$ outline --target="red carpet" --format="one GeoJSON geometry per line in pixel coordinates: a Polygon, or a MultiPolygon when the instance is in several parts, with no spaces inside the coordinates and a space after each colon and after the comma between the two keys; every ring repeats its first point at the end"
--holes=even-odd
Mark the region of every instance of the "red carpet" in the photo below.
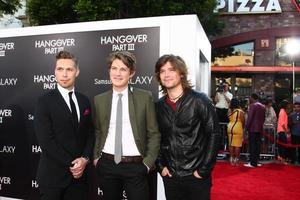
{"type": "Polygon", "coordinates": [[[300,200],[300,166],[291,166],[280,164],[271,163],[255,168],[247,168],[243,166],[235,167],[226,162],[218,162],[215,167],[213,174],[212,200],[300,200]]]}

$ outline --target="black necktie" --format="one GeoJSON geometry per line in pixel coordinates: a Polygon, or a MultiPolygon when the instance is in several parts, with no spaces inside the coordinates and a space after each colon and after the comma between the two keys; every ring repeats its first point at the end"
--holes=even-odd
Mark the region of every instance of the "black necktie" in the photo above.
{"type": "Polygon", "coordinates": [[[76,109],[74,101],[72,99],[72,94],[73,92],[72,91],[68,93],[69,95],[69,101],[70,103],[72,116],[75,122],[78,123],[78,118],[76,109]]]}

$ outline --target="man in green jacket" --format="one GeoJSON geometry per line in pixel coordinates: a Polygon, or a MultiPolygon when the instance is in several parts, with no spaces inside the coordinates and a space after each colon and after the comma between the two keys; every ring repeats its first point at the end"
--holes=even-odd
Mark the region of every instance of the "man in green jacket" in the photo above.
{"type": "Polygon", "coordinates": [[[99,184],[103,191],[103,196],[105,200],[118,200],[122,199],[122,193],[124,188],[128,199],[133,200],[145,200],[149,199],[149,192],[147,180],[147,174],[154,164],[158,154],[160,143],[160,135],[157,124],[154,104],[151,92],[135,88],[128,85],[129,81],[135,74],[136,62],[135,56],[132,53],[124,51],[125,52],[116,52],[109,55],[108,61],[109,73],[112,84],[112,89],[104,93],[95,96],[94,100],[95,108],[95,126],[96,140],[94,152],[94,162],[99,179],[99,184]]]}

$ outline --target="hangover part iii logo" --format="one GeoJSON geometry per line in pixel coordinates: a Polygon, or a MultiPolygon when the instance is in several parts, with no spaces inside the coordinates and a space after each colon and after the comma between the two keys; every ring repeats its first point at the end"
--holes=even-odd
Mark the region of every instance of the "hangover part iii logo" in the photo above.
{"type": "Polygon", "coordinates": [[[13,50],[14,50],[14,45],[16,45],[12,42],[8,42],[6,43],[0,43],[0,57],[4,57],[6,55],[6,51],[13,50]]]}
{"type": "Polygon", "coordinates": [[[3,189],[3,185],[11,185],[11,179],[12,178],[8,177],[2,176],[4,177],[0,177],[0,190],[2,190],[3,189]]]}
{"type": "Polygon", "coordinates": [[[42,84],[44,90],[48,90],[55,89],[56,87],[56,80],[54,75],[34,75],[33,79],[34,83],[38,84],[42,84]]]}
{"type": "Polygon", "coordinates": [[[75,46],[75,39],[73,38],[68,38],[64,39],[48,40],[36,40],[34,44],[35,48],[40,48],[44,49],[44,54],[56,54],[60,51],[64,50],[64,47],[68,47],[75,46]]]}
{"type": "Polygon", "coordinates": [[[131,34],[129,35],[125,35],[107,36],[102,36],[100,37],[100,41],[101,45],[111,45],[112,51],[133,51],[135,50],[135,46],[136,44],[147,43],[148,41],[147,42],[148,35],[146,34],[141,34],[133,35],[135,34],[131,34]]]}
{"type": "Polygon", "coordinates": [[[12,117],[12,110],[8,109],[0,109],[0,124],[2,124],[4,120],[4,118],[11,117],[12,117]]]}

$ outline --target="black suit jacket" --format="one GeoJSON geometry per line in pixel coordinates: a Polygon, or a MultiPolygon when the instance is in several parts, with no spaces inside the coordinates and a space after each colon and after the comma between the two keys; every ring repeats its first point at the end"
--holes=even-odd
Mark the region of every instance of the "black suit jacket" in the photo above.
{"type": "MultiPolygon", "coordinates": [[[[49,187],[65,187],[72,181],[72,175],[69,169],[72,161],[77,158],[82,156],[85,157],[89,157],[91,161],[94,143],[94,137],[90,103],[88,99],[83,95],[77,92],[75,94],[79,105],[80,113],[80,121],[78,125],[73,119],[72,115],[67,105],[59,91],[56,89],[45,94],[39,98],[36,106],[34,123],[35,127],[35,131],[40,147],[41,145],[42,152],[37,173],[37,180],[40,186],[49,187]]],[[[81,178],[84,179],[85,175],[81,178]]]]}

